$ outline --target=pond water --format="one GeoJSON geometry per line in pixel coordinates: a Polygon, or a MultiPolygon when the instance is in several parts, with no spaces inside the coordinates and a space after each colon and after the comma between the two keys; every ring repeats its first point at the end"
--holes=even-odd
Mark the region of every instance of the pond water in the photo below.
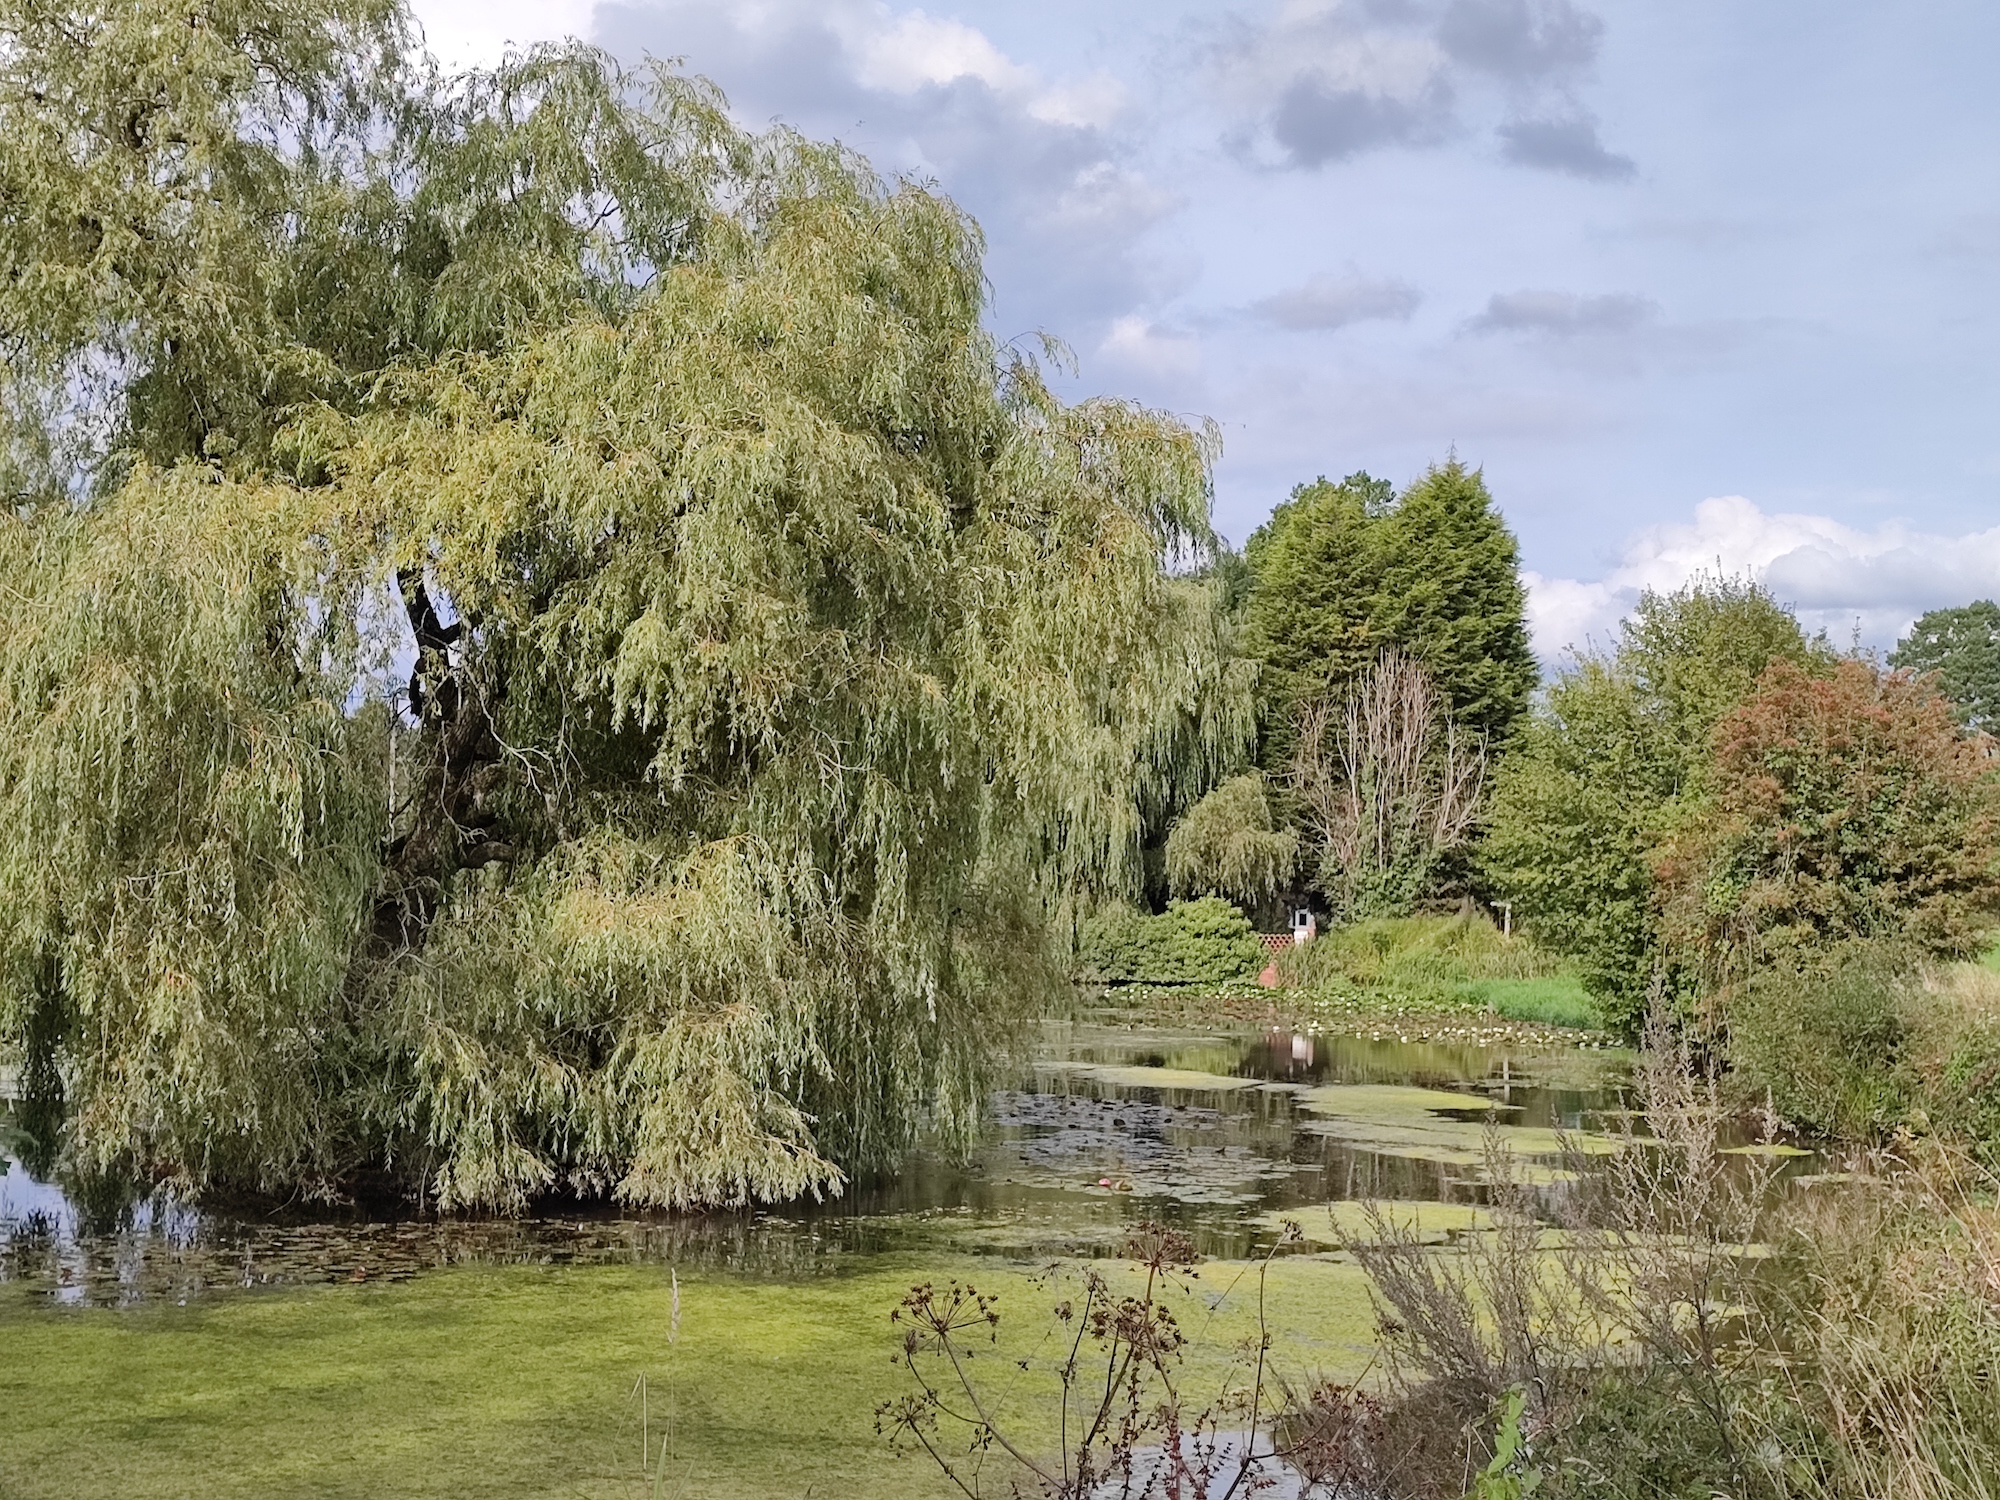
{"type": "Polygon", "coordinates": [[[1532,1045],[1477,1045],[1280,1031],[1189,1033],[1104,1023],[1050,1023],[1014,1086],[994,1093],[980,1146],[962,1163],[919,1150],[898,1174],[853,1184],[840,1200],[739,1213],[652,1215],[580,1210],[518,1220],[332,1217],[194,1207],[157,1194],[95,1224],[59,1191],[10,1162],[0,1186],[0,1277],[76,1305],[126,1305],[206,1299],[260,1287],[406,1279],[453,1264],[671,1264],[787,1279],[813,1278],[887,1254],[968,1253],[1024,1258],[1116,1254],[1131,1223],[1152,1218],[1184,1229],[1204,1256],[1241,1259],[1271,1244],[1286,1216],[1324,1228],[1327,1204],[1368,1198],[1477,1203],[1487,1129],[1513,1148],[1527,1173],[1550,1172],[1559,1131],[1597,1138],[1621,1106],[1625,1058],[1615,1053],[1532,1045]]]}

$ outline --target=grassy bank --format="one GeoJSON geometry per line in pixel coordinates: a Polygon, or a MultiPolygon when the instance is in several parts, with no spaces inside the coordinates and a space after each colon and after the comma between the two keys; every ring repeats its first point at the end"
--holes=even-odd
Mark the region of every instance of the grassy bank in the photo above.
{"type": "Polygon", "coordinates": [[[1483,915],[1380,919],[1335,930],[1275,958],[1280,987],[1270,990],[1248,980],[1223,984],[1125,985],[1100,992],[1107,1004],[1185,1022],[1283,1024],[1434,1040],[1563,1044],[1602,1039],[1603,1016],[1575,973],[1519,937],[1505,936],[1483,915]]]}
{"type": "MultiPolygon", "coordinates": [[[[1003,1352],[1032,1359],[1028,1373],[995,1357],[992,1380],[1027,1426],[1050,1388],[1040,1365],[1054,1294],[1029,1279],[1034,1268],[991,1260],[871,1260],[864,1268],[788,1285],[715,1275],[682,1279],[680,1332],[669,1346],[673,1296],[665,1268],[459,1268],[396,1284],[216,1295],[194,1305],[118,1310],[61,1310],[21,1285],[0,1287],[1,1492],[11,1500],[67,1500],[116,1494],[197,1500],[285,1496],[639,1496],[636,1376],[647,1373],[655,1435],[667,1406],[676,1409],[676,1454],[666,1491],[717,1500],[812,1496],[933,1497],[946,1491],[929,1464],[891,1455],[874,1431],[874,1404],[899,1391],[888,1312],[913,1281],[969,1280],[1001,1297],[1003,1352]]],[[[1364,1276],[1352,1265],[1297,1258],[1274,1267],[1268,1300],[1274,1337],[1303,1365],[1355,1373],[1373,1345],[1364,1276]]],[[[1201,1337],[1196,1362],[1216,1359],[1252,1327],[1249,1279],[1209,1318],[1207,1299],[1231,1289],[1243,1267],[1206,1265],[1183,1319],[1201,1337]]]]}

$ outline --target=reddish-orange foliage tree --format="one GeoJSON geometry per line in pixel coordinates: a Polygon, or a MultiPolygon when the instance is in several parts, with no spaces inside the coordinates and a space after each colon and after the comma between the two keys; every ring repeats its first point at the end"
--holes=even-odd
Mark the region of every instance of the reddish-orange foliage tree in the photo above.
{"type": "Polygon", "coordinates": [[[1659,868],[1669,940],[1714,980],[1733,977],[1747,960],[1857,939],[1890,940],[1937,957],[1969,954],[2000,908],[2000,767],[1990,737],[1966,735],[1930,682],[1849,659],[1825,675],[1779,660],[1763,674],[1753,695],[1721,720],[1716,729],[1708,793],[1680,836],[1670,841],[1659,868]]]}

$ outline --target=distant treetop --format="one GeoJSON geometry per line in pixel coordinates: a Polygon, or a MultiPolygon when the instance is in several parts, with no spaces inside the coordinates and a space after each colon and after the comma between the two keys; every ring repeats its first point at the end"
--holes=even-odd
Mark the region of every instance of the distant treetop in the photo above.
{"type": "Polygon", "coordinates": [[[1920,674],[1937,673],[1941,690],[1955,706],[1963,724],[1989,730],[2000,728],[2000,604],[1982,599],[1960,607],[1929,611],[1917,620],[1890,655],[1890,665],[1920,674]]]}
{"type": "Polygon", "coordinates": [[[1430,469],[1402,493],[1365,472],[1299,486],[1250,539],[1245,550],[1254,578],[1246,609],[1246,648],[1263,662],[1261,697],[1267,765],[1287,755],[1295,705],[1354,678],[1390,647],[1404,652],[1430,672],[1457,722],[1501,740],[1526,707],[1539,675],[1527,632],[1517,541],[1497,512],[1480,472],[1454,459],[1430,469]]]}

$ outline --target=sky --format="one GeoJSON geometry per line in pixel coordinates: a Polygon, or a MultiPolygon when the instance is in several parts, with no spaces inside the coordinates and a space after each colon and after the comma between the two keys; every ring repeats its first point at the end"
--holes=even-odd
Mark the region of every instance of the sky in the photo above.
{"type": "Polygon", "coordinates": [[[509,46],[578,35],[629,61],[673,57],[721,86],[744,125],[784,124],[858,148],[882,171],[936,183],[975,215],[986,233],[995,336],[1059,335],[1078,358],[1068,394],[1113,393],[1220,425],[1215,519],[1240,544],[1297,483],[1364,470],[1402,485],[1451,454],[1479,468],[1521,542],[1537,648],[1547,658],[1609,636],[1643,587],[1673,588],[1696,571],[1752,572],[1837,643],[1887,648],[1919,612],[2000,594],[2000,101],[1987,76],[2000,47],[2000,7],[1983,0],[1651,0],[1247,0],[1234,6],[1169,0],[929,0],[416,0],[430,45],[451,65],[491,64],[509,46]]]}

